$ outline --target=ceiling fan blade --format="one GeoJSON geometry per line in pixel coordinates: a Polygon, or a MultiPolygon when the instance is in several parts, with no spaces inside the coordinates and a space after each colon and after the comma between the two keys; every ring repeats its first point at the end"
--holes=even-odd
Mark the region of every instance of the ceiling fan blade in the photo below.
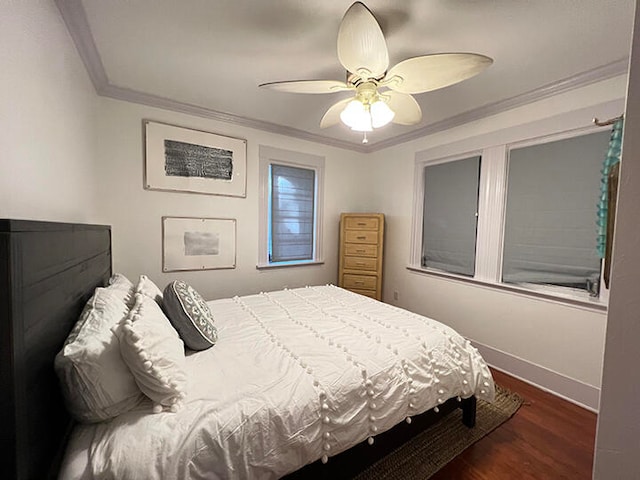
{"type": "Polygon", "coordinates": [[[390,69],[381,85],[402,93],[410,94],[426,92],[442,88],[465,80],[478,74],[493,63],[492,59],[486,56],[472,53],[446,53],[421,56],[410,58],[399,63],[390,69]]]}
{"type": "Polygon", "coordinates": [[[422,118],[421,108],[415,99],[410,95],[393,91],[388,91],[382,95],[386,97],[388,105],[395,114],[392,122],[396,124],[405,125],[413,125],[419,123],[422,118]]]}
{"type": "Polygon", "coordinates": [[[320,125],[321,128],[326,128],[338,124],[340,121],[340,113],[343,111],[347,104],[353,100],[353,98],[347,98],[336,103],[329,108],[321,120],[320,125]]]}
{"type": "Polygon", "coordinates": [[[261,84],[258,86],[260,87],[278,91],[292,93],[315,94],[324,94],[337,92],[354,89],[343,82],[332,80],[302,80],[298,81],[289,81],[273,82],[261,84]]]}
{"type": "Polygon", "coordinates": [[[380,77],[387,70],[389,63],[388,51],[383,33],[377,21],[369,9],[362,2],[354,2],[345,14],[340,25],[337,43],[337,49],[339,61],[349,72],[354,73],[364,79],[380,77]]]}

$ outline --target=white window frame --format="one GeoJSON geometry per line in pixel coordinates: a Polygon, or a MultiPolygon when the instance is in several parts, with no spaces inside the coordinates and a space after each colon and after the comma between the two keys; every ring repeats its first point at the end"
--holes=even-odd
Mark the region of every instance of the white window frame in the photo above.
{"type": "MultiPolygon", "coordinates": [[[[601,280],[599,297],[591,297],[588,292],[567,287],[538,285],[520,285],[503,283],[501,279],[508,170],[508,156],[511,149],[526,147],[594,133],[605,129],[594,125],[584,126],[584,110],[559,115],[552,121],[538,121],[523,126],[513,127],[452,144],[435,147],[429,150],[417,152],[415,156],[413,211],[412,220],[412,231],[408,269],[415,272],[454,281],[463,282],[537,298],[557,303],[568,304],[593,310],[606,310],[609,293],[601,280]],[[462,159],[477,155],[481,155],[475,273],[473,278],[428,268],[421,266],[424,192],[424,167],[462,159]],[[556,125],[566,125],[566,129],[558,133],[556,125]]],[[[602,118],[613,116],[619,109],[618,102],[611,102],[603,108],[602,118]]],[[[588,118],[592,118],[595,110],[591,109],[588,118]]],[[[594,239],[596,234],[594,216],[594,239]]]]}
{"type": "Polygon", "coordinates": [[[320,264],[324,263],[323,254],[323,235],[322,228],[323,224],[324,172],[325,157],[272,147],[271,146],[259,145],[259,218],[258,222],[259,230],[258,244],[259,244],[257,269],[289,267],[320,264]],[[270,196],[270,168],[272,164],[315,170],[314,232],[313,259],[305,260],[281,262],[269,262],[269,220],[270,196]]]}
{"type": "MultiPolygon", "coordinates": [[[[480,157],[480,163],[481,177],[479,183],[478,215],[481,207],[480,203],[483,166],[482,150],[478,150],[443,158],[426,160],[421,162],[416,162],[415,172],[414,199],[414,223],[418,218],[420,223],[417,227],[419,231],[416,239],[415,232],[416,227],[414,224],[414,244],[412,247],[412,255],[411,266],[417,265],[420,269],[431,272],[436,272],[461,278],[477,278],[478,274],[478,239],[479,235],[476,232],[475,273],[474,277],[464,275],[454,274],[440,270],[431,268],[426,268],[422,266],[422,244],[423,240],[422,236],[424,211],[425,175],[424,169],[428,166],[434,166],[440,164],[463,160],[473,157],[480,157]]],[[[480,216],[478,216],[478,222],[477,229],[479,228],[479,222],[480,216]]]]}

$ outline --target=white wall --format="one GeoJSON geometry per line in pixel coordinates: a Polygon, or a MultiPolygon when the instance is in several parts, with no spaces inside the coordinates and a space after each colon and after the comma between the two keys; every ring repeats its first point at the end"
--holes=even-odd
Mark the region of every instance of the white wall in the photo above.
{"type": "MultiPolygon", "coordinates": [[[[447,323],[478,344],[490,363],[592,408],[597,408],[606,321],[605,313],[552,302],[484,287],[407,271],[411,236],[415,153],[442,146],[442,151],[448,151],[446,145],[461,142],[487,142],[484,146],[491,146],[497,138],[493,132],[543,119],[550,119],[546,127],[552,130],[566,128],[556,115],[579,110],[586,116],[583,123],[586,127],[593,116],[603,116],[602,103],[609,102],[604,115],[611,114],[611,104],[621,110],[625,93],[626,76],[621,76],[494,116],[375,153],[368,158],[375,176],[373,182],[379,186],[370,208],[386,213],[387,219],[384,271],[384,300],[447,323]],[[393,291],[399,292],[399,301],[393,301],[393,291]]],[[[526,136],[528,129],[524,127],[521,132],[526,136]]]]}
{"type": "Polygon", "coordinates": [[[94,222],[95,201],[94,190],[96,183],[93,128],[98,100],[55,4],[47,1],[5,1],[0,3],[0,194],[0,217],[77,222],[94,222]]]}
{"type": "Polygon", "coordinates": [[[366,157],[362,154],[220,122],[105,98],[101,99],[97,156],[100,165],[98,194],[101,199],[99,215],[100,222],[112,225],[114,268],[133,279],[144,272],[162,288],[173,279],[183,279],[191,284],[207,299],[212,299],[289,287],[337,282],[337,273],[339,213],[346,211],[365,211],[370,207],[367,182],[360,181],[366,157]],[[325,156],[324,233],[324,265],[257,270],[258,240],[258,150],[260,144],[317,155],[325,156]],[[247,139],[247,197],[243,198],[143,190],[143,118],[239,138],[247,139]],[[172,273],[161,273],[161,216],[179,216],[233,218],[237,219],[237,263],[235,269],[172,273]]]}
{"type": "Polygon", "coordinates": [[[593,478],[599,480],[640,478],[640,424],[637,411],[640,400],[640,349],[637,342],[640,337],[638,273],[640,269],[640,223],[638,219],[638,207],[640,203],[640,138],[637,134],[640,124],[640,8],[636,1],[636,10],[625,120],[622,158],[613,249],[613,261],[611,281],[612,287],[606,338],[600,414],[598,420],[593,478]]]}
{"type": "Polygon", "coordinates": [[[200,118],[98,97],[53,1],[33,0],[0,3],[0,143],[0,218],[14,218],[110,224],[113,228],[113,268],[133,278],[144,272],[161,286],[176,278],[184,278],[210,298],[312,284],[337,282],[338,214],[344,211],[364,211],[368,210],[366,174],[362,172],[365,156],[357,153],[200,118]],[[257,271],[256,267],[258,247],[258,144],[325,156],[324,265],[257,271]],[[143,118],[244,138],[248,141],[247,198],[236,198],[142,190],[143,164],[143,118]],[[161,274],[161,219],[162,215],[237,218],[237,268],[233,270],[161,274]]]}
{"type": "Polygon", "coordinates": [[[409,256],[414,160],[415,152],[475,137],[625,96],[625,77],[619,77],[369,155],[364,155],[210,120],[97,97],[53,2],[40,1],[0,3],[0,146],[0,217],[25,218],[78,222],[107,223],[113,226],[114,268],[132,277],[145,272],[161,286],[175,278],[185,278],[209,299],[278,288],[337,281],[338,216],[341,211],[378,211],[387,214],[384,299],[392,303],[394,289],[400,293],[399,305],[444,321],[482,345],[493,363],[595,408],[600,381],[606,314],[409,272],[406,268],[409,256]],[[258,186],[258,144],[326,156],[326,183],[324,221],[325,265],[262,271],[256,270],[257,250],[258,186]],[[143,161],[142,122],[145,118],[248,139],[248,178],[246,199],[142,190],[143,161]],[[161,219],[162,215],[236,218],[238,222],[237,269],[231,270],[161,274],[161,219]]]}

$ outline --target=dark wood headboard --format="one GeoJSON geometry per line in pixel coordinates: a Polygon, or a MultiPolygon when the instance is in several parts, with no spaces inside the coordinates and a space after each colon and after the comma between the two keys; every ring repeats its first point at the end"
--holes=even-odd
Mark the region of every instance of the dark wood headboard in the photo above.
{"type": "Polygon", "coordinates": [[[111,230],[109,226],[0,219],[0,474],[1,478],[25,480],[51,478],[56,475],[61,453],[72,424],[71,419],[64,406],[53,366],[54,358],[80,314],[84,305],[96,287],[105,285],[111,273],[111,230]]]}

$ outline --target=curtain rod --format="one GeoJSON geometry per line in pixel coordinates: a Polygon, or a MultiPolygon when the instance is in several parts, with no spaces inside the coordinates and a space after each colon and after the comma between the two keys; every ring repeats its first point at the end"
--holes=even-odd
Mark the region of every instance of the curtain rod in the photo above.
{"type": "Polygon", "coordinates": [[[606,126],[614,124],[617,121],[623,118],[623,113],[619,116],[605,121],[599,121],[597,117],[593,117],[593,123],[598,126],[606,126]]]}

